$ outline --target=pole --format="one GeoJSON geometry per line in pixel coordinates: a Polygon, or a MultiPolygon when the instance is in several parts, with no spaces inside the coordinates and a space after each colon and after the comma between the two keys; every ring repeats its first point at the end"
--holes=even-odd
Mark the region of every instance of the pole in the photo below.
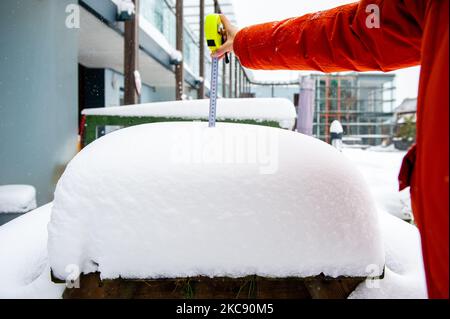
{"type": "Polygon", "coordinates": [[[234,76],[235,80],[234,85],[234,97],[237,98],[238,96],[238,65],[238,61],[236,57],[235,56],[234,73],[235,73],[234,76]]]}
{"type": "Polygon", "coordinates": [[[239,61],[238,68],[238,80],[239,78],[238,87],[238,92],[237,96],[239,99],[241,92],[242,81],[241,66],[239,61]]]}
{"type": "Polygon", "coordinates": [[[338,116],[338,121],[341,122],[341,80],[338,74],[337,79],[337,100],[338,116]]]}
{"type": "Polygon", "coordinates": [[[125,22],[124,45],[124,77],[125,75],[124,84],[124,101],[125,105],[138,104],[139,99],[138,94],[136,88],[135,77],[134,72],[139,69],[139,62],[138,58],[139,50],[139,41],[138,37],[139,33],[139,0],[133,0],[136,9],[136,13],[133,19],[125,22]]]}
{"type": "Polygon", "coordinates": [[[240,95],[242,94],[243,90],[243,85],[244,79],[242,66],[240,66],[239,71],[240,76],[238,77],[240,78],[239,85],[240,83],[239,87],[239,91],[240,95]]]}
{"type": "Polygon", "coordinates": [[[329,143],[329,125],[328,120],[329,122],[330,101],[330,78],[327,74],[325,84],[326,85],[325,90],[325,109],[325,139],[326,143],[329,143]]]}
{"type": "Polygon", "coordinates": [[[227,93],[226,90],[226,81],[227,83],[226,70],[227,70],[225,61],[226,60],[222,59],[222,69],[223,67],[222,74],[222,97],[225,98],[226,98],[227,93]]]}
{"type": "Polygon", "coordinates": [[[233,86],[232,84],[233,82],[233,58],[235,57],[230,54],[229,72],[229,84],[228,82],[229,88],[228,86],[229,92],[228,97],[231,98],[232,98],[233,94],[232,90],[233,86]]]}
{"type": "MultiPolygon", "coordinates": [[[[176,49],[183,53],[184,32],[183,19],[183,0],[176,0],[176,49]]],[[[181,100],[184,92],[184,61],[181,62],[175,66],[175,76],[176,84],[175,82],[176,92],[176,100],[181,100]]]]}
{"type": "Polygon", "coordinates": [[[205,5],[205,0],[200,0],[200,25],[199,42],[200,46],[199,71],[199,75],[203,80],[200,84],[199,90],[198,93],[198,97],[199,99],[203,99],[205,95],[205,88],[204,84],[205,74],[205,38],[204,27],[205,5]]]}

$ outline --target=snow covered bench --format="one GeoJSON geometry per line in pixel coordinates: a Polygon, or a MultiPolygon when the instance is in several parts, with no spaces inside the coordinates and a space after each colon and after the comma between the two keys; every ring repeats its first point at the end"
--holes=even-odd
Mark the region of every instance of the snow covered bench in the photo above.
{"type": "MultiPolygon", "coordinates": [[[[98,127],[113,126],[125,127],[148,123],[175,121],[207,121],[209,113],[209,100],[205,99],[203,100],[177,101],[153,103],[127,106],[90,109],[85,109],[82,113],[85,117],[85,123],[83,141],[83,146],[87,145],[96,139],[99,135],[97,129],[98,127]]],[[[219,99],[217,109],[217,120],[220,122],[228,122],[254,124],[276,127],[292,130],[295,124],[296,116],[295,108],[290,100],[282,98],[257,98],[253,99],[219,99]]]]}
{"type": "Polygon", "coordinates": [[[77,270],[82,273],[80,289],[67,289],[65,297],[156,297],[165,298],[190,297],[296,297],[346,297],[364,278],[382,276],[385,261],[375,206],[363,178],[340,152],[319,140],[290,131],[263,126],[221,123],[215,128],[208,128],[205,122],[172,122],[139,125],[114,132],[88,145],[70,163],[57,186],[49,231],[49,260],[55,280],[65,280],[77,270]]]}

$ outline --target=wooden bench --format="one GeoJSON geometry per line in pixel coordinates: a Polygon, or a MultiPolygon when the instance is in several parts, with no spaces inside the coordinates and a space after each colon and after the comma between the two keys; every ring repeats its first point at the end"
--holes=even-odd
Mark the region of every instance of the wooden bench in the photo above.
{"type": "MultiPolygon", "coordinates": [[[[345,299],[361,283],[368,279],[364,277],[350,277],[330,278],[323,275],[306,278],[289,277],[285,278],[269,278],[257,276],[250,276],[239,278],[217,277],[218,278],[200,277],[134,280],[126,279],[101,280],[98,272],[80,276],[80,288],[66,288],[63,295],[64,299],[345,299]]],[[[52,281],[60,283],[61,281],[52,276],[52,281]]]]}

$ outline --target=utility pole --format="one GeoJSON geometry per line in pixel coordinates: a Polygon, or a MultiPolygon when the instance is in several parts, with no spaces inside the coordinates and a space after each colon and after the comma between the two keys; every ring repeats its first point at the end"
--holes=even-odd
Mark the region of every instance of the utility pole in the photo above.
{"type": "Polygon", "coordinates": [[[202,100],[205,96],[205,88],[204,84],[205,74],[205,37],[204,28],[205,4],[205,0],[200,0],[200,22],[199,43],[200,47],[199,49],[200,53],[199,64],[199,75],[203,80],[200,84],[200,86],[198,92],[198,98],[202,100]]]}
{"type": "MultiPolygon", "coordinates": [[[[183,53],[184,34],[183,17],[183,0],[176,0],[176,49],[182,53],[183,53]]],[[[175,85],[176,91],[176,100],[181,100],[184,92],[184,59],[175,66],[175,75],[176,81],[175,85]]]]}
{"type": "Polygon", "coordinates": [[[133,19],[125,22],[124,47],[124,73],[125,77],[124,82],[124,101],[125,105],[139,104],[139,99],[136,87],[135,75],[134,74],[139,68],[139,59],[138,61],[139,53],[139,0],[133,0],[135,7],[135,15],[133,19]]]}

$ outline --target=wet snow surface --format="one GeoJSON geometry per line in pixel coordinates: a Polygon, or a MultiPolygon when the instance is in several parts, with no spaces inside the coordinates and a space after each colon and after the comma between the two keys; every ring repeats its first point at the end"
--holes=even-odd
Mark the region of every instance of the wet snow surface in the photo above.
{"type": "MultiPolygon", "coordinates": [[[[344,148],[344,155],[361,171],[369,185],[371,191],[374,195],[378,209],[381,233],[385,252],[386,266],[386,272],[383,280],[362,283],[349,298],[426,298],[424,276],[421,260],[420,241],[417,229],[413,226],[385,212],[396,213],[395,209],[402,209],[402,203],[398,203],[399,198],[396,189],[396,177],[403,153],[399,152],[390,153],[378,151],[349,150],[344,148]]],[[[0,228],[0,274],[0,298],[59,298],[65,286],[51,283],[49,273],[49,267],[47,253],[47,225],[50,220],[51,204],[33,211],[5,225],[0,228]]],[[[131,231],[128,235],[134,236],[131,231]]]]}

